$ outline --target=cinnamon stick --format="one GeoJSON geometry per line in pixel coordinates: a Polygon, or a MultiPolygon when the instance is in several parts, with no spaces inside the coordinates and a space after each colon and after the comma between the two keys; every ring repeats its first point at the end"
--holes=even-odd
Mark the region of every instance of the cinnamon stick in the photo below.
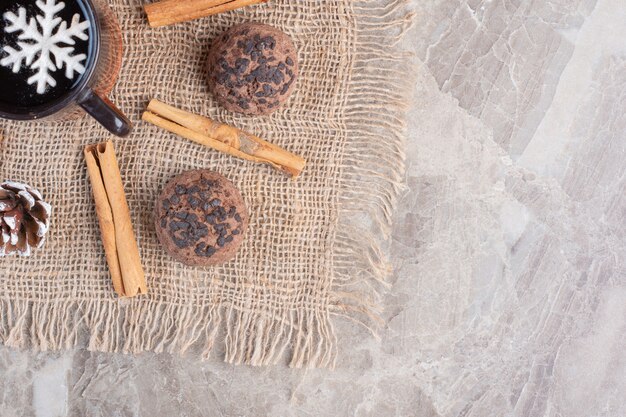
{"type": "Polygon", "coordinates": [[[236,157],[255,162],[268,164],[294,177],[299,176],[307,163],[304,159],[264,140],[256,136],[231,126],[216,122],[208,118],[190,113],[168,105],[157,100],[152,100],[149,104],[147,110],[143,115],[143,120],[190,140],[236,157]]]}
{"type": "Polygon", "coordinates": [[[106,257],[114,287],[117,294],[123,297],[129,297],[148,293],[145,278],[133,229],[129,209],[124,192],[121,176],[112,142],[107,142],[87,146],[84,151],[89,176],[96,205],[96,212],[99,220],[100,230],[106,257]]]}
{"type": "Polygon", "coordinates": [[[145,10],[151,27],[155,27],[164,26],[196,19],[229,11],[248,6],[267,2],[269,0],[162,0],[162,1],[145,5],[145,10]]]}

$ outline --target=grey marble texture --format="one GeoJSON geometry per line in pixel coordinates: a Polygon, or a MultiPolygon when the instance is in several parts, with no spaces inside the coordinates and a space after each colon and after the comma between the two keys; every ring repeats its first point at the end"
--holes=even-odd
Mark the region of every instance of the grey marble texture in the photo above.
{"type": "Polygon", "coordinates": [[[137,357],[76,351],[56,353],[21,352],[0,347],[0,416],[107,416],[549,416],[553,417],[626,416],[626,5],[623,0],[413,0],[417,20],[404,45],[416,52],[418,82],[411,117],[406,188],[396,214],[390,250],[396,271],[384,300],[385,324],[378,339],[350,323],[338,323],[337,330],[343,350],[335,371],[237,367],[214,360],[203,363],[165,355],[145,354],[137,357]]]}

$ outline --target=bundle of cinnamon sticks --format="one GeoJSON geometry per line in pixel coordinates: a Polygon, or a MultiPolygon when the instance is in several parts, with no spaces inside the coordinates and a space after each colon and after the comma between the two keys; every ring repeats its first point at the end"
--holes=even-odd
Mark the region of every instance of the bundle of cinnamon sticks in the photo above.
{"type": "Polygon", "coordinates": [[[157,27],[169,25],[209,16],[237,9],[248,6],[267,2],[269,0],[162,0],[162,1],[146,5],[145,10],[151,27],[157,27]]]}
{"type": "Polygon", "coordinates": [[[107,142],[87,146],[84,151],[89,176],[96,207],[105,254],[113,284],[114,289],[119,296],[130,297],[148,293],[144,274],[130,216],[130,212],[125,195],[121,176],[112,142],[107,142]]]}

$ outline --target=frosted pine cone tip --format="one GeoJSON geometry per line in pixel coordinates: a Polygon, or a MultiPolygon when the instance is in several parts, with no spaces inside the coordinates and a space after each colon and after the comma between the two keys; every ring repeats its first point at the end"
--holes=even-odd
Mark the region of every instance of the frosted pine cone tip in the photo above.
{"type": "Polygon", "coordinates": [[[51,206],[43,200],[41,193],[37,190],[25,184],[8,181],[0,184],[0,257],[16,254],[22,256],[30,256],[33,249],[42,247],[49,228],[51,206]]]}

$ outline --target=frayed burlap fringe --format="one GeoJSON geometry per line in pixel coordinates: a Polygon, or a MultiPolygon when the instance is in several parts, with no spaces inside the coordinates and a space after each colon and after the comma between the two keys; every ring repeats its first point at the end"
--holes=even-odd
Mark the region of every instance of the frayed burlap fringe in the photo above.
{"type": "Polygon", "coordinates": [[[399,195],[404,188],[407,111],[412,98],[415,78],[414,56],[400,49],[399,45],[414,19],[414,13],[407,12],[408,0],[398,0],[390,2],[370,0],[355,3],[354,9],[357,26],[354,37],[355,51],[353,72],[346,106],[348,135],[342,189],[340,196],[340,217],[335,240],[333,293],[334,299],[332,313],[343,316],[364,326],[375,335],[382,322],[381,314],[380,291],[388,288],[387,279],[393,271],[383,245],[390,236],[393,212],[399,195]]]}
{"type": "Polygon", "coordinates": [[[84,344],[89,350],[96,351],[135,354],[147,351],[184,355],[195,346],[201,346],[199,353],[203,359],[208,359],[214,346],[219,330],[225,327],[226,333],[224,341],[225,359],[229,363],[262,366],[278,363],[288,349],[292,349],[291,367],[332,366],[335,351],[334,338],[326,320],[320,320],[321,311],[292,311],[288,321],[284,322],[255,311],[226,310],[218,305],[208,307],[184,306],[159,302],[139,302],[136,308],[128,308],[133,301],[124,302],[95,300],[71,301],[10,301],[2,299],[0,305],[2,316],[0,323],[0,334],[5,345],[17,348],[32,347],[42,351],[67,349],[84,344]],[[83,342],[80,338],[84,328],[89,330],[88,340],[83,342]]]}
{"type": "MultiPolygon", "coordinates": [[[[50,254],[46,265],[7,265],[0,281],[0,340],[10,347],[54,350],[85,346],[90,350],[133,354],[147,351],[194,355],[207,359],[218,343],[228,363],[260,366],[280,363],[287,355],[291,367],[334,367],[339,348],[332,322],[337,316],[354,321],[375,332],[381,321],[380,296],[391,270],[383,245],[390,232],[392,212],[403,183],[406,113],[413,85],[412,59],[400,50],[399,43],[413,19],[405,1],[337,1],[342,7],[328,5],[330,15],[334,8],[348,19],[340,22],[342,30],[348,31],[335,87],[342,89],[336,101],[338,126],[331,126],[326,134],[337,134],[334,143],[342,144],[332,176],[333,196],[327,229],[321,233],[318,263],[309,268],[306,245],[292,249],[299,269],[287,270],[282,276],[265,278],[263,268],[271,257],[247,267],[244,259],[265,256],[245,247],[236,266],[222,268],[202,286],[201,272],[163,265],[154,247],[144,248],[151,241],[149,211],[140,206],[153,200],[156,190],[146,195],[129,193],[134,218],[141,218],[138,236],[144,247],[143,259],[151,262],[147,271],[158,270],[148,280],[158,286],[148,299],[118,300],[110,297],[104,265],[93,266],[94,261],[103,262],[97,237],[86,242],[84,265],[72,250],[59,246],[64,266],[50,254]],[[69,289],[87,275],[100,277],[84,287],[69,289]],[[30,281],[11,283],[14,276],[27,275],[30,281]],[[161,280],[164,273],[179,276],[178,281],[161,280]],[[69,272],[62,285],[57,282],[64,267],[69,272]],[[33,291],[27,282],[39,288],[51,287],[46,292],[33,291]],[[281,285],[272,285],[272,279],[281,279],[281,285]]],[[[156,172],[156,157],[176,162],[171,172],[163,167],[155,182],[163,181],[183,167],[188,159],[222,166],[234,163],[217,154],[206,156],[191,145],[175,142],[180,149],[172,156],[175,138],[148,129],[140,138],[142,146],[130,141],[120,142],[119,155],[136,154],[138,146],[148,147],[160,137],[159,147],[144,150],[156,172]]],[[[12,156],[11,167],[0,167],[0,176],[32,162],[32,157],[15,157],[15,153],[30,155],[45,149],[46,144],[21,145],[0,140],[0,157],[12,156]]],[[[77,136],[84,135],[100,141],[84,121],[80,132],[64,137],[77,158],[68,176],[76,183],[85,184],[79,154],[84,142],[77,136]]],[[[304,0],[296,5],[285,1],[275,6],[287,10],[274,24],[302,18],[298,7],[326,7],[321,2],[304,0]]],[[[239,163],[236,180],[248,196],[262,185],[251,182],[245,163],[239,163]]],[[[144,172],[134,173],[131,168],[147,161],[122,160],[126,176],[149,185],[144,172]]],[[[173,91],[170,101],[194,95],[201,88],[191,84],[189,93],[173,91]]],[[[129,87],[118,87],[119,99],[136,92],[136,83],[128,82],[129,87]]],[[[187,99],[190,111],[209,112],[204,103],[187,99]]],[[[250,9],[250,18],[265,21],[264,8],[250,9]]],[[[43,137],[48,128],[40,126],[23,137],[43,137]]],[[[246,121],[220,112],[220,118],[241,124],[246,121]]],[[[91,215],[83,226],[94,232],[97,226],[91,215]]],[[[123,105],[138,112],[144,103],[129,103],[123,105]]],[[[81,214],[67,208],[67,216],[81,220],[81,214]]],[[[272,239],[273,225],[258,241],[272,239]]],[[[59,160],[53,150],[47,155],[43,159],[59,160]]],[[[217,17],[219,25],[224,26],[233,22],[217,17]]],[[[89,188],[79,188],[77,195],[88,195],[89,188]]],[[[91,213],[90,201],[80,201],[91,213]]],[[[121,9],[127,0],[115,0],[121,9]]],[[[294,144],[288,140],[281,144],[288,147],[294,144]]],[[[72,228],[62,238],[68,241],[72,228]]],[[[68,204],[63,198],[56,204],[68,204]]],[[[47,169],[40,163],[36,169],[47,169]]],[[[307,155],[307,147],[299,151],[307,155]]]]}

